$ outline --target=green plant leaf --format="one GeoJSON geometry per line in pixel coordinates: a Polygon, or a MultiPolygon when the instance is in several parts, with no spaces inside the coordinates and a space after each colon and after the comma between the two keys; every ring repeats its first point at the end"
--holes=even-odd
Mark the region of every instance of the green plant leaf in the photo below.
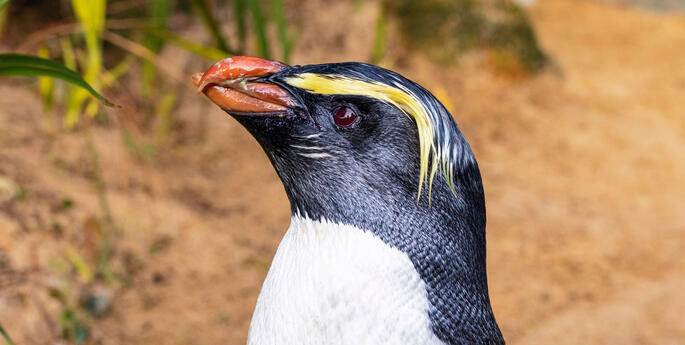
{"type": "Polygon", "coordinates": [[[89,283],[93,281],[94,274],[92,270],[88,264],[85,260],[76,250],[71,247],[66,247],[64,253],[67,259],[72,265],[75,270],[79,276],[83,283],[89,283]]]}
{"type": "Polygon", "coordinates": [[[9,2],[9,0],[0,0],[1,3],[2,1],[2,5],[0,5],[0,37],[2,36],[6,23],[7,16],[8,12],[8,10],[7,6],[9,2]]]}
{"type": "Polygon", "coordinates": [[[2,326],[0,324],[0,335],[2,335],[6,345],[14,345],[14,343],[9,336],[2,326]]]}
{"type": "MultiPolygon", "coordinates": [[[[152,0],[147,3],[148,25],[152,28],[163,30],[167,28],[167,24],[170,7],[170,3],[166,0],[152,0]]],[[[157,77],[157,69],[154,63],[144,60],[142,72],[143,79],[142,88],[145,95],[152,95],[155,88],[155,84],[157,77]]],[[[146,32],[143,41],[144,46],[156,54],[160,52],[165,42],[157,36],[150,33],[151,32],[146,32]]]]}
{"type": "Polygon", "coordinates": [[[76,70],[76,59],[75,54],[71,40],[69,37],[62,37],[60,40],[60,48],[62,52],[62,59],[64,64],[67,68],[72,70],[76,70]]]}
{"type": "Polygon", "coordinates": [[[19,54],[0,54],[0,75],[5,76],[46,76],[60,79],[83,88],[105,105],[110,106],[116,106],[106,99],[92,88],[79,74],[52,60],[42,58],[29,55],[19,54]]]}
{"type": "Polygon", "coordinates": [[[238,54],[243,54],[245,50],[246,46],[246,42],[247,32],[245,18],[245,0],[233,0],[233,11],[236,28],[238,39],[238,46],[237,50],[238,54]]]}
{"type": "Polygon", "coordinates": [[[271,16],[275,22],[277,29],[278,39],[281,46],[283,57],[283,62],[289,63],[291,53],[293,45],[292,41],[288,34],[287,25],[287,21],[284,3],[283,0],[271,0],[270,5],[270,12],[271,16]]]}
{"type": "MultiPolygon", "coordinates": [[[[46,115],[50,113],[52,109],[54,102],[54,79],[49,77],[39,77],[39,89],[43,106],[43,110],[46,115]]],[[[45,45],[41,45],[38,49],[37,53],[39,57],[49,59],[49,51],[45,45]]]]}
{"type": "Polygon", "coordinates": [[[134,55],[128,55],[110,70],[103,70],[103,74],[102,78],[101,83],[103,87],[107,87],[111,85],[115,82],[131,68],[133,64],[135,57],[134,55]]]}
{"type": "MultiPolygon", "coordinates": [[[[106,0],[71,0],[71,2],[74,14],[83,30],[86,46],[86,54],[83,59],[83,66],[85,66],[83,74],[83,78],[86,82],[99,88],[99,79],[103,64],[102,40],[105,24],[106,0]]],[[[67,113],[65,117],[65,125],[69,128],[77,121],[80,107],[87,99],[87,92],[83,89],[77,89],[71,96],[72,106],[67,109],[67,113]]],[[[98,106],[97,102],[90,101],[85,108],[85,113],[92,117],[97,113],[98,106]]]]}
{"type": "Polygon", "coordinates": [[[387,43],[387,20],[384,9],[381,7],[377,16],[375,26],[375,31],[371,61],[372,63],[377,64],[382,59],[385,54],[387,43]]]}
{"type": "Polygon", "coordinates": [[[218,23],[213,16],[205,0],[191,0],[191,3],[198,13],[207,29],[209,30],[215,41],[218,49],[227,52],[231,51],[221,31],[220,27],[218,23]]]}
{"type": "Polygon", "coordinates": [[[266,32],[266,22],[258,0],[248,0],[248,7],[252,15],[254,28],[256,36],[257,42],[257,47],[258,55],[263,58],[270,59],[270,54],[268,38],[266,32]]]}

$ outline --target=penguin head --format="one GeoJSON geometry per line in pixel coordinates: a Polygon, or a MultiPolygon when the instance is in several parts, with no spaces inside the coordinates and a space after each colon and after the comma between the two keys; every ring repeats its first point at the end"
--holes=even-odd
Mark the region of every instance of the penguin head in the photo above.
{"type": "Polygon", "coordinates": [[[426,89],[394,72],[369,64],[352,62],[298,66],[288,66],[273,61],[247,57],[235,57],[218,62],[203,75],[196,77],[196,85],[211,99],[243,125],[259,141],[283,182],[294,214],[349,220],[362,217],[384,217],[414,208],[429,208],[436,202],[454,203],[460,198],[459,191],[464,185],[480,190],[480,179],[471,149],[445,107],[426,89]],[[240,103],[234,99],[236,95],[250,97],[240,103]]]}

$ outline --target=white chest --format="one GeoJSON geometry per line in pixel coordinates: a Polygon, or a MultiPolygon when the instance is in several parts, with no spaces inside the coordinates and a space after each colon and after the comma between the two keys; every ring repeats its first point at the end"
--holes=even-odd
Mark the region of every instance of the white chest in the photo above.
{"type": "Polygon", "coordinates": [[[279,247],[261,291],[253,317],[247,341],[248,345],[311,345],[315,344],[338,345],[349,344],[360,345],[373,344],[422,345],[443,344],[431,331],[427,312],[428,308],[425,286],[406,254],[387,245],[377,237],[356,227],[294,217],[290,226],[279,247]]]}

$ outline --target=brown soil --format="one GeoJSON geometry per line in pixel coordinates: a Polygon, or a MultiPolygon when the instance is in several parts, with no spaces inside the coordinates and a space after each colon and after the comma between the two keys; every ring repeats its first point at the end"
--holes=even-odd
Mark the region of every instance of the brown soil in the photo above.
{"type": "MultiPolygon", "coordinates": [[[[483,175],[488,205],[488,264],[490,289],[494,310],[508,344],[681,344],[684,338],[685,280],[685,114],[682,106],[685,99],[685,17],[571,0],[541,1],[529,10],[542,44],[561,68],[533,79],[514,81],[493,75],[479,57],[469,58],[458,68],[439,67],[419,57],[399,57],[394,48],[386,64],[429,88],[447,90],[454,114],[477,155],[483,175]]],[[[289,208],[279,180],[256,142],[232,119],[189,90],[176,113],[186,134],[153,162],[138,159],[123,145],[120,129],[97,127],[92,129],[117,230],[113,242],[113,270],[125,273],[125,281],[117,282],[109,314],[93,322],[91,341],[104,344],[240,344],[245,340],[251,313],[274,251],[289,222],[289,208]]],[[[92,217],[101,215],[87,148],[87,132],[43,134],[40,101],[33,90],[11,80],[0,83],[0,176],[26,189],[24,201],[7,201],[0,187],[0,322],[19,344],[55,343],[59,304],[48,296],[49,287],[63,275],[55,262],[71,247],[89,260],[93,258],[92,237],[99,233],[92,217]],[[67,197],[74,206],[59,207],[67,197]]],[[[301,32],[294,61],[298,63],[368,59],[370,46],[373,9],[354,10],[350,4],[305,2],[299,10],[312,15],[301,32]],[[335,18],[352,18],[343,25],[330,27],[335,18]]]]}

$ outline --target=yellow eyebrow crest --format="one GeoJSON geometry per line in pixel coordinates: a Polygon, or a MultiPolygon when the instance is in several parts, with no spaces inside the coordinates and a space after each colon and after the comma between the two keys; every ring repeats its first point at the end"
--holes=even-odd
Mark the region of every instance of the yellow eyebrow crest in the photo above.
{"type": "MultiPolygon", "coordinates": [[[[342,75],[303,73],[284,79],[287,84],[318,94],[327,95],[356,95],[370,97],[395,106],[414,119],[417,125],[420,149],[420,172],[418,194],[420,199],[423,184],[427,181],[429,185],[429,201],[432,183],[438,169],[442,171],[449,187],[454,193],[453,174],[453,168],[447,142],[438,142],[436,135],[437,121],[441,121],[441,115],[434,113],[438,110],[428,108],[418,96],[400,84],[390,85],[373,80],[362,80],[342,75]]],[[[450,137],[443,135],[442,141],[450,137]]]]}

